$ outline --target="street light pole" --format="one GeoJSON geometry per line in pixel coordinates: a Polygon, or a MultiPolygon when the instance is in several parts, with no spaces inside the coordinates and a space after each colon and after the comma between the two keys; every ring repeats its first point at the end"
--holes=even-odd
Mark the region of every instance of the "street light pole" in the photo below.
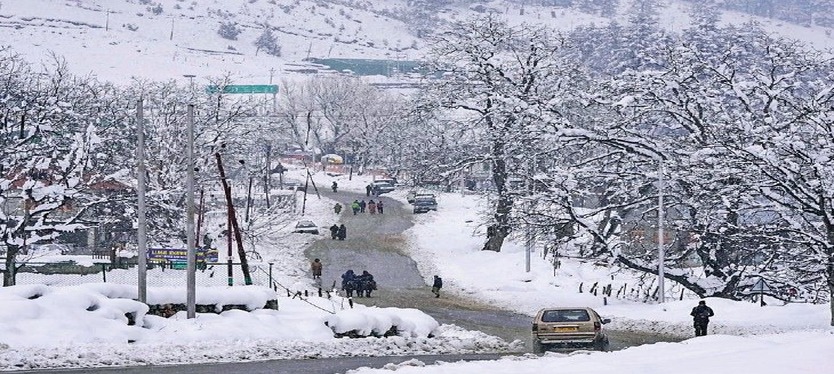
{"type": "Polygon", "coordinates": [[[145,189],[145,180],[144,135],[143,100],[139,99],[137,109],[137,215],[138,213],[137,222],[138,269],[138,300],[144,304],[147,300],[147,255],[146,222],[145,189]]]}
{"type": "Polygon", "coordinates": [[[196,314],[196,254],[194,224],[195,209],[194,196],[194,104],[189,104],[187,110],[187,194],[186,198],[187,202],[187,216],[186,220],[187,242],[187,318],[194,318],[196,314]]]}
{"type": "Polygon", "coordinates": [[[662,158],[659,162],[658,175],[658,276],[659,298],[660,303],[665,303],[665,283],[664,264],[665,260],[664,245],[664,204],[663,200],[664,188],[664,178],[663,180],[664,166],[662,158]]]}

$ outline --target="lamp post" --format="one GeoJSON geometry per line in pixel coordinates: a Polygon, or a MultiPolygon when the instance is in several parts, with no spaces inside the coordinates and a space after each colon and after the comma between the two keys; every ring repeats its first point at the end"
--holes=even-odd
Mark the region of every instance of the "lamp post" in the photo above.
{"type": "Polygon", "coordinates": [[[658,278],[659,300],[660,304],[665,302],[665,283],[664,264],[665,260],[664,245],[664,205],[663,201],[664,187],[664,178],[663,180],[664,166],[662,158],[659,162],[658,175],[658,278]]]}
{"type": "Polygon", "coordinates": [[[144,141],[144,131],[143,100],[139,99],[137,109],[137,213],[137,224],[138,268],[138,298],[140,302],[146,303],[147,299],[147,262],[146,217],[145,194],[145,178],[144,141]]]}
{"type": "MultiPolygon", "coordinates": [[[[194,318],[196,315],[196,256],[194,224],[195,209],[194,198],[194,109],[194,103],[189,103],[187,109],[187,177],[186,181],[187,187],[186,197],[187,209],[186,225],[187,243],[187,318],[194,318]]],[[[191,93],[193,97],[193,79],[195,75],[188,74],[183,76],[190,79],[191,93]]]]}

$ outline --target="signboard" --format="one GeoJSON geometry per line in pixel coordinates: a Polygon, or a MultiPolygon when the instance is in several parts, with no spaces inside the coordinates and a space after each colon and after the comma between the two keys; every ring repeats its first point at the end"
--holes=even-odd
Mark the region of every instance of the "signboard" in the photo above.
{"type": "Polygon", "coordinates": [[[278,85],[227,85],[223,86],[211,85],[206,88],[206,92],[212,94],[212,93],[239,94],[278,94],[278,85]]]}
{"type": "MultiPolygon", "coordinates": [[[[170,262],[175,263],[179,262],[183,263],[187,263],[187,249],[163,248],[148,248],[147,253],[148,260],[152,262],[170,262]]],[[[218,262],[218,251],[215,249],[197,248],[196,255],[196,261],[199,263],[205,262],[212,263],[218,262]]]]}
{"type": "Polygon", "coordinates": [[[752,287],[750,291],[752,292],[765,293],[773,293],[772,289],[764,280],[760,278],[752,287]]]}

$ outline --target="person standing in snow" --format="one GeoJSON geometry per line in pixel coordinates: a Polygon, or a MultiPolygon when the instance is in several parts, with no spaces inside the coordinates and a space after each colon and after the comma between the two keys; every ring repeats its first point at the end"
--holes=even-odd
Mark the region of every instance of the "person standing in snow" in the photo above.
{"type": "Polygon", "coordinates": [[[383,207],[383,203],[380,199],[377,204],[377,210],[379,214],[383,214],[383,210],[384,206],[383,207]]]}
{"type": "Polygon", "coordinates": [[[353,200],[355,201],[351,204],[351,208],[352,210],[354,215],[355,215],[359,212],[361,207],[360,203],[356,200],[353,200]]]}
{"type": "Polygon", "coordinates": [[[371,215],[376,214],[376,203],[372,200],[370,200],[367,205],[368,210],[371,215]]]}
{"type": "Polygon", "coordinates": [[[323,264],[319,261],[321,260],[317,258],[311,263],[311,269],[313,277],[313,279],[320,279],[321,277],[323,264]]]}
{"type": "Polygon", "coordinates": [[[707,335],[707,328],[709,321],[710,317],[714,316],[714,312],[711,308],[707,306],[704,300],[700,300],[698,306],[694,307],[690,315],[693,316],[694,320],[695,336],[703,336],[707,335]]]}
{"type": "Polygon", "coordinates": [[[343,224],[342,223],[339,227],[338,232],[338,240],[345,240],[346,238],[346,226],[343,224]]]}
{"type": "Polygon", "coordinates": [[[367,204],[364,199],[359,202],[359,212],[361,213],[365,213],[365,211],[367,204]]]}
{"type": "Polygon", "coordinates": [[[438,275],[434,275],[434,278],[432,288],[432,293],[434,293],[436,298],[439,298],[439,291],[442,287],[443,285],[442,280],[438,275]]]}
{"type": "Polygon", "coordinates": [[[372,190],[372,186],[369,184],[367,185],[366,186],[366,196],[370,196],[372,190]]]}
{"type": "Polygon", "coordinates": [[[333,224],[329,229],[331,233],[331,238],[335,240],[338,236],[339,228],[340,227],[335,224],[333,224]]]}

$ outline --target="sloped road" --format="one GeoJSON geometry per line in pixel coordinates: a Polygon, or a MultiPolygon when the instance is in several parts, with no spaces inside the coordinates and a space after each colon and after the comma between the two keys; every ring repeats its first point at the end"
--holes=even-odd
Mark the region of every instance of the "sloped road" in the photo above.
{"type": "MultiPolygon", "coordinates": [[[[359,275],[364,269],[373,274],[379,289],[373,293],[371,298],[353,298],[357,302],[370,306],[412,308],[420,309],[444,324],[454,324],[470,330],[476,330],[500,337],[509,342],[520,340],[529,345],[530,317],[498,309],[490,305],[444,293],[441,298],[435,298],[423,276],[419,273],[416,263],[404,253],[405,243],[402,233],[413,225],[410,207],[382,195],[385,208],[384,214],[361,213],[354,215],[349,209],[342,212],[341,221],[347,228],[347,239],[342,241],[325,238],[312,244],[306,251],[308,259],[319,258],[324,264],[322,283],[324,288],[329,288],[335,283],[338,288],[341,282],[341,274],[350,268],[359,275]]],[[[380,200],[361,194],[341,192],[327,196],[335,199],[348,208],[353,200],[380,200]]]]}
{"type": "MultiPolygon", "coordinates": [[[[475,330],[499,337],[509,342],[520,339],[528,353],[532,350],[531,333],[531,317],[500,309],[472,299],[466,299],[443,292],[440,298],[433,298],[428,282],[432,274],[420,275],[415,262],[405,254],[405,240],[402,233],[413,225],[412,220],[413,216],[410,207],[382,195],[386,213],[372,215],[367,212],[353,215],[349,208],[342,212],[341,221],[347,228],[347,239],[343,241],[329,239],[329,236],[315,242],[307,249],[306,254],[309,259],[320,258],[324,264],[322,282],[323,288],[340,287],[342,273],[351,268],[358,274],[365,270],[373,274],[379,289],[373,293],[371,298],[353,298],[357,302],[370,306],[411,308],[420,309],[444,324],[452,324],[471,330],[475,330]]],[[[610,348],[616,350],[632,346],[663,341],[678,341],[678,338],[647,333],[622,332],[609,330],[610,348]]],[[[374,198],[348,192],[340,192],[327,196],[337,200],[348,208],[353,200],[369,200],[374,198]]]]}

